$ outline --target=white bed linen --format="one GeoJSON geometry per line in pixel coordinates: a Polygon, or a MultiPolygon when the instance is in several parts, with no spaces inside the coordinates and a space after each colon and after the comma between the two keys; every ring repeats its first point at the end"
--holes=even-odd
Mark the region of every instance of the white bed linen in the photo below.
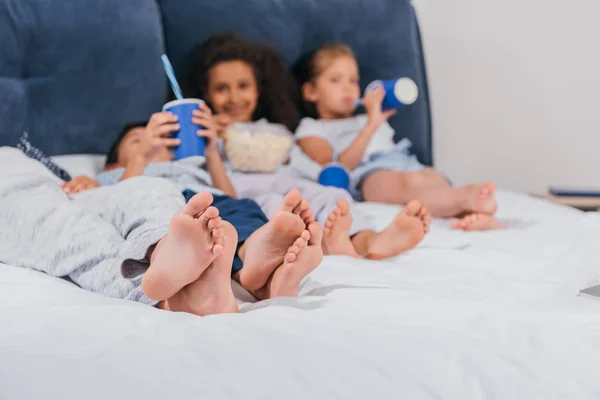
{"type": "MultiPolygon", "coordinates": [[[[600,282],[600,217],[511,193],[499,192],[500,218],[511,226],[509,230],[484,233],[450,232],[447,222],[436,220],[431,233],[418,248],[391,261],[376,262],[329,256],[303,285],[301,296],[254,303],[241,301],[242,314],[204,317],[165,312],[138,304],[104,297],[83,291],[64,281],[15,267],[0,265],[0,399],[306,399],[599,399],[600,387],[596,369],[600,364],[600,302],[576,296],[579,290],[600,282]]],[[[394,216],[397,207],[366,204],[362,206],[381,227],[394,216]]]]}
{"type": "Polygon", "coordinates": [[[52,160],[58,165],[69,172],[73,178],[80,175],[86,175],[94,178],[104,167],[106,156],[101,155],[75,154],[73,155],[65,155],[52,157],[52,160]]]}

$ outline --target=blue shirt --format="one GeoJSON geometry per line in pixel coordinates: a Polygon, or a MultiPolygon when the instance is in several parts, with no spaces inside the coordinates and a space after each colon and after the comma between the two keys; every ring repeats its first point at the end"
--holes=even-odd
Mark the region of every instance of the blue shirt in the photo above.
{"type": "MultiPolygon", "coordinates": [[[[225,193],[213,187],[212,181],[208,172],[196,166],[178,162],[159,162],[149,164],[144,171],[144,176],[165,178],[170,180],[177,185],[181,192],[186,190],[190,190],[196,193],[205,191],[218,195],[222,195],[225,193]]],[[[104,171],[97,175],[96,180],[102,186],[114,185],[119,182],[126,168],[118,168],[110,171],[104,171]]]]}

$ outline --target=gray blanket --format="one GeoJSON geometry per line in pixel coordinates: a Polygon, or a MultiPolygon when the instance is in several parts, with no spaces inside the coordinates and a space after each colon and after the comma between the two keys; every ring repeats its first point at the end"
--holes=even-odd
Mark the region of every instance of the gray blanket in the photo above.
{"type": "Polygon", "coordinates": [[[148,249],[167,233],[171,217],[186,203],[175,185],[165,179],[142,177],[132,178],[115,185],[86,191],[69,199],[55,181],[46,175],[25,172],[21,174],[10,174],[0,179],[0,261],[17,266],[38,270],[56,277],[68,277],[84,289],[109,296],[151,304],[157,303],[146,297],[141,290],[141,275],[127,280],[120,271],[126,259],[143,259],[148,249]]]}

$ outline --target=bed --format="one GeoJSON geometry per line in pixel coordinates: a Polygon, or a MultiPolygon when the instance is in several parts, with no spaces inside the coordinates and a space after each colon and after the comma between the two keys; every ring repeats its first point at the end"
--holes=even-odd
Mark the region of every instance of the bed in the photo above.
{"type": "MultiPolygon", "coordinates": [[[[15,267],[0,264],[0,399],[44,398],[49,399],[163,398],[256,399],[401,399],[597,399],[600,395],[600,385],[595,368],[600,361],[600,302],[576,296],[580,289],[600,282],[598,239],[600,235],[600,217],[508,192],[499,192],[500,218],[511,226],[509,230],[486,233],[461,233],[450,230],[446,221],[435,221],[431,234],[416,249],[391,261],[376,262],[329,256],[303,285],[300,298],[284,298],[256,303],[237,287],[242,314],[201,317],[171,313],[86,292],[67,282],[15,267]]],[[[392,217],[397,207],[365,204],[363,208],[381,227],[392,217]]]]}
{"type": "MultiPolygon", "coordinates": [[[[436,220],[428,237],[415,249],[392,260],[376,262],[329,256],[303,284],[300,297],[254,302],[241,288],[235,287],[242,314],[203,317],[165,312],[139,304],[88,293],[68,282],[14,266],[0,264],[0,399],[110,399],[114,398],[307,399],[600,399],[596,368],[600,363],[600,302],[577,296],[579,290],[600,282],[600,216],[551,204],[539,199],[501,190],[498,194],[500,218],[510,229],[484,233],[464,233],[450,230],[448,221],[436,220]]],[[[29,130],[32,141],[49,154],[102,153],[121,123],[145,117],[161,106],[168,89],[159,65],[141,69],[166,49],[178,70],[195,43],[218,29],[231,29],[279,48],[289,62],[326,40],[350,41],[368,61],[360,66],[364,79],[408,74],[418,82],[423,94],[415,107],[407,108],[392,122],[397,131],[409,135],[421,160],[431,165],[431,132],[426,77],[415,15],[409,2],[357,0],[324,2],[281,0],[235,2],[231,0],[217,2],[72,0],[73,8],[60,7],[41,0],[0,0],[0,146],[13,146],[24,129],[29,130]],[[72,38],[84,38],[86,46],[72,38]],[[107,20],[113,29],[105,32],[107,20]]],[[[101,157],[82,155],[55,159],[75,175],[101,166],[101,157]]],[[[359,205],[381,228],[397,213],[398,207],[366,203],[359,205]]]]}

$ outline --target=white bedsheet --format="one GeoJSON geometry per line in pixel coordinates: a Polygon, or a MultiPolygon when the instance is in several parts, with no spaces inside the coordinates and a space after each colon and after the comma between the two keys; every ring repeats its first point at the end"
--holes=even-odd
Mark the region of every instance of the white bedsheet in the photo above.
{"type": "MultiPolygon", "coordinates": [[[[304,285],[301,298],[242,304],[243,314],[203,317],[171,313],[136,304],[87,293],[67,283],[38,273],[9,266],[0,266],[0,399],[190,399],[599,399],[600,381],[596,375],[600,360],[600,302],[576,296],[579,290],[600,282],[600,216],[575,211],[516,194],[500,192],[500,218],[510,225],[510,230],[484,233],[450,232],[447,222],[435,221],[432,232],[418,248],[392,261],[373,262],[339,257],[328,257],[304,285]]],[[[398,208],[368,204],[362,206],[383,227],[398,208]]]]}

